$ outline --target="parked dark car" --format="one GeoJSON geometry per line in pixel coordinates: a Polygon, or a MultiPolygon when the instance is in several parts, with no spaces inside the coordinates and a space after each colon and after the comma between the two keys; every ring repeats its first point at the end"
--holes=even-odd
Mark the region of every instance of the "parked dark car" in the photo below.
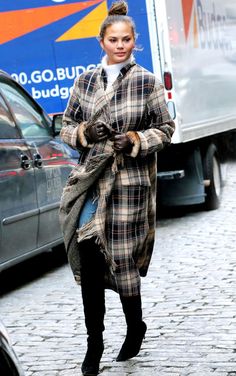
{"type": "Polygon", "coordinates": [[[63,242],[58,219],[58,211],[61,194],[69,173],[78,160],[78,154],[62,142],[54,130],[53,121],[25,90],[5,72],[0,71],[0,271],[36,254],[56,246],[63,242]]]}
{"type": "Polygon", "coordinates": [[[24,373],[22,368],[19,362],[19,360],[14,350],[10,341],[9,336],[7,332],[5,327],[1,321],[0,323],[0,375],[3,376],[24,376],[24,373]]]}

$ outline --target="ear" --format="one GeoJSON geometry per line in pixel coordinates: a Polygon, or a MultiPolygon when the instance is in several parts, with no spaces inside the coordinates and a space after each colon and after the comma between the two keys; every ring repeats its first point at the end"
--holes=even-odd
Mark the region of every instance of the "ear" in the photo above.
{"type": "Polygon", "coordinates": [[[102,49],[104,50],[104,44],[102,38],[99,42],[102,49]]]}
{"type": "Polygon", "coordinates": [[[136,41],[133,37],[133,44],[132,49],[134,49],[136,45],[136,41]]]}

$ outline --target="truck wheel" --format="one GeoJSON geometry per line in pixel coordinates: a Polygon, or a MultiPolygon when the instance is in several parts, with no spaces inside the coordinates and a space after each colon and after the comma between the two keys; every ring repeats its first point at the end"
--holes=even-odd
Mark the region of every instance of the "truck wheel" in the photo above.
{"type": "Polygon", "coordinates": [[[234,160],[236,157],[236,133],[234,130],[232,133],[231,131],[230,138],[230,155],[234,160]]]}
{"type": "Polygon", "coordinates": [[[206,184],[205,191],[206,195],[205,202],[204,206],[206,210],[213,210],[218,208],[220,204],[221,193],[222,189],[222,181],[221,168],[216,146],[214,144],[210,144],[206,152],[203,162],[204,179],[206,184]]]}

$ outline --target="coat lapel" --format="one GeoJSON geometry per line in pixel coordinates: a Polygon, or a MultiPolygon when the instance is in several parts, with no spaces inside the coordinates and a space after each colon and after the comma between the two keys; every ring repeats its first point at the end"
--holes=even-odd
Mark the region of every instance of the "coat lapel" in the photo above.
{"type": "Polygon", "coordinates": [[[131,68],[137,64],[133,61],[121,69],[120,73],[117,78],[111,86],[105,91],[105,80],[103,68],[99,67],[97,71],[97,78],[95,91],[94,102],[93,108],[94,108],[94,116],[99,115],[103,121],[107,124],[112,124],[112,119],[111,112],[110,103],[112,99],[115,95],[118,89],[122,83],[122,81],[126,75],[131,73],[132,69],[131,68]]]}

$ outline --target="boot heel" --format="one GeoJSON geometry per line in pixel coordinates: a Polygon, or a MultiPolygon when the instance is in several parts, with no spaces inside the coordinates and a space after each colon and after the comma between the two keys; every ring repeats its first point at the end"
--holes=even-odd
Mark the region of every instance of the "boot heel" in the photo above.
{"type": "Polygon", "coordinates": [[[85,376],[95,376],[99,374],[99,368],[100,362],[104,349],[103,341],[98,341],[100,342],[93,341],[92,342],[90,338],[88,338],[88,348],[83,362],[81,368],[82,374],[85,376]]]}
{"type": "Polygon", "coordinates": [[[118,355],[116,359],[117,362],[121,361],[125,361],[135,356],[139,353],[147,328],[146,324],[142,321],[139,328],[138,328],[131,330],[127,329],[127,334],[124,342],[118,355]]]}

